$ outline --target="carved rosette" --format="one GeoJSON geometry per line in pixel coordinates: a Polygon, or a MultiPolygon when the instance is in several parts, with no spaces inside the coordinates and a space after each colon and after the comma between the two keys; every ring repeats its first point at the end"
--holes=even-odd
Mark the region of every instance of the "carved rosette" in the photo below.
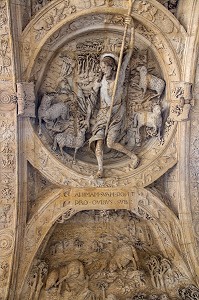
{"type": "Polygon", "coordinates": [[[0,111],[8,111],[13,110],[16,106],[16,95],[13,89],[13,87],[11,83],[7,81],[6,82],[2,81],[0,81],[0,111]]]}
{"type": "Polygon", "coordinates": [[[0,233],[0,245],[1,257],[9,256],[8,255],[12,252],[14,244],[13,233],[11,230],[1,230],[0,233]]]}

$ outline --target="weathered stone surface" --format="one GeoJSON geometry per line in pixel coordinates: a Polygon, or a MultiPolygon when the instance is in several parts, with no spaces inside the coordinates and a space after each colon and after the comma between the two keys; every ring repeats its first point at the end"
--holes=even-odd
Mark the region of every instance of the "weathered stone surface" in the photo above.
{"type": "Polygon", "coordinates": [[[129,300],[198,299],[199,267],[198,249],[199,245],[198,164],[198,139],[197,135],[198,115],[198,36],[199,2],[192,0],[148,0],[144,1],[136,0],[51,0],[0,0],[0,217],[0,300],[129,300]]]}

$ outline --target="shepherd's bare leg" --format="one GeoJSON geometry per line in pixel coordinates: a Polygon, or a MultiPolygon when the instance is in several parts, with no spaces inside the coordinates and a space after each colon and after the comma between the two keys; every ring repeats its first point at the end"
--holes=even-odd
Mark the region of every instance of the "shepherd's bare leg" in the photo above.
{"type": "Polygon", "coordinates": [[[103,140],[98,140],[96,143],[96,147],[95,151],[96,157],[98,164],[98,171],[96,175],[97,178],[102,178],[103,176],[103,140]]]}
{"type": "Polygon", "coordinates": [[[132,152],[130,151],[124,146],[119,143],[114,142],[110,136],[108,136],[107,139],[107,144],[108,148],[116,150],[125,154],[131,158],[132,159],[133,167],[133,168],[137,168],[138,164],[139,164],[139,160],[137,156],[132,152]]]}

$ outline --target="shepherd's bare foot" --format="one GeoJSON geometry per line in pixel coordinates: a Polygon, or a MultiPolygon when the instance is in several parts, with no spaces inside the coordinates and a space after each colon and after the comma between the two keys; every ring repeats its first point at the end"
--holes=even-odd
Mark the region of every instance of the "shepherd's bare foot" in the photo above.
{"type": "Polygon", "coordinates": [[[96,180],[98,178],[103,178],[104,173],[103,175],[103,169],[101,169],[99,170],[98,171],[95,176],[96,180]]]}

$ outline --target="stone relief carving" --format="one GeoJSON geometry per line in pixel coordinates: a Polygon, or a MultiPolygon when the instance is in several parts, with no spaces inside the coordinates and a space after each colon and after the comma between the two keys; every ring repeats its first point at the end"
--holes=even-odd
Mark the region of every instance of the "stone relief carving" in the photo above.
{"type": "Polygon", "coordinates": [[[16,114],[15,110],[16,104],[16,97],[13,85],[12,78],[13,74],[12,69],[12,57],[11,32],[9,16],[9,3],[4,0],[0,1],[0,171],[0,247],[0,298],[3,300],[8,298],[8,292],[11,274],[11,266],[14,244],[14,238],[15,218],[13,218],[15,210],[16,186],[15,174],[16,170],[16,135],[15,131],[16,125],[16,114]]]}
{"type": "MultiPolygon", "coordinates": [[[[115,5],[118,1],[108,0],[84,0],[82,4],[80,5],[79,3],[78,7],[82,9],[87,8],[87,9],[93,6],[95,6],[99,7],[105,5],[105,4],[110,7],[115,5]]],[[[39,11],[46,5],[53,0],[32,0],[32,15],[36,14],[39,11]]],[[[178,0],[159,0],[160,3],[175,15],[176,13],[177,8],[178,0]]],[[[144,11],[147,11],[148,7],[150,7],[149,4],[146,4],[146,1],[142,1],[141,5],[144,7],[144,11]]],[[[67,0],[67,5],[71,4],[70,3],[70,0],[67,0]]]]}
{"type": "Polygon", "coordinates": [[[172,289],[173,285],[180,284],[181,280],[183,282],[185,278],[183,274],[178,270],[173,270],[171,261],[159,255],[160,256],[153,256],[155,255],[151,256],[147,262],[148,269],[151,276],[151,280],[154,287],[167,290],[172,289]]]}
{"type": "Polygon", "coordinates": [[[173,14],[176,15],[177,10],[178,0],[158,0],[158,2],[159,2],[165,7],[173,14]]]}
{"type": "Polygon", "coordinates": [[[186,300],[184,299],[188,300],[192,300],[199,299],[199,288],[194,285],[189,285],[188,287],[180,288],[179,290],[179,294],[181,298],[181,299],[186,300]]]}
{"type": "Polygon", "coordinates": [[[40,261],[38,260],[35,264],[29,277],[28,282],[30,292],[29,296],[29,300],[34,300],[38,299],[42,288],[44,284],[43,280],[48,271],[48,267],[46,263],[44,261],[40,261]]]}
{"type": "Polygon", "coordinates": [[[148,89],[152,90],[156,92],[156,95],[153,97],[160,97],[162,94],[164,90],[165,86],[165,82],[161,79],[155,76],[150,74],[147,72],[147,68],[144,66],[143,66],[139,68],[138,69],[140,73],[140,79],[139,86],[142,90],[143,92],[143,96],[144,98],[147,89],[148,89]]]}
{"type": "Polygon", "coordinates": [[[35,0],[37,1],[32,1],[32,15],[36,14],[36,13],[42,9],[45,5],[52,1],[53,0],[35,0]]]}
{"type": "Polygon", "coordinates": [[[185,121],[189,119],[189,113],[191,108],[191,104],[187,100],[185,101],[184,97],[181,97],[179,103],[172,108],[170,116],[173,120],[178,121],[185,121]]]}
{"type": "MultiPolygon", "coordinates": [[[[95,209],[97,207],[103,209],[105,205],[118,209],[118,203],[129,210],[128,197],[129,192],[123,192],[119,189],[114,189],[114,192],[109,189],[100,188],[94,191],[93,189],[83,189],[84,192],[78,189],[65,190],[63,194],[60,189],[55,189],[49,195],[45,195],[46,199],[38,208],[39,213],[36,213],[29,222],[25,236],[25,241],[24,250],[21,263],[19,279],[23,280],[19,284],[19,288],[21,287],[32,260],[38,251],[44,238],[57,218],[57,222],[62,226],[65,222],[68,219],[75,213],[74,208],[78,211],[79,208],[86,209],[95,209]],[[28,261],[26,265],[22,264],[24,260],[28,261]],[[57,196],[60,192],[61,199],[57,196]],[[55,201],[52,201],[52,194],[55,201]],[[51,196],[50,204],[48,200],[51,196]],[[107,198],[109,194],[111,199],[107,198]],[[89,201],[92,205],[90,208],[89,201]],[[94,198],[89,199],[90,196],[94,198]]],[[[172,214],[170,210],[157,199],[151,193],[144,189],[130,192],[135,196],[131,201],[130,207],[137,216],[139,218],[146,221],[144,228],[147,226],[154,226],[155,238],[159,235],[159,244],[158,248],[163,257],[170,258],[173,267],[173,258],[176,257],[175,264],[179,270],[173,273],[176,278],[181,278],[177,281],[181,281],[182,277],[180,274],[189,274],[187,276],[191,278],[188,270],[185,265],[180,260],[179,254],[183,256],[183,251],[180,247],[177,251],[173,245],[181,244],[181,231],[177,219],[172,214]],[[175,231],[172,230],[174,225],[175,231]]],[[[68,248],[68,232],[71,232],[71,229],[64,229],[64,231],[60,230],[60,232],[65,232],[66,236],[60,239],[54,239],[49,246],[49,257],[45,262],[54,261],[57,255],[65,255],[66,251],[70,250],[73,244],[68,248]]],[[[96,213],[96,222],[100,219],[107,228],[113,219],[111,213],[105,209],[96,213]]],[[[81,224],[83,233],[77,229],[77,235],[75,235],[74,244],[82,249],[82,236],[88,232],[93,232],[95,240],[94,229],[85,230],[86,225],[81,224]]],[[[138,236],[142,241],[145,235],[139,225],[138,236]]],[[[138,242],[135,247],[139,258],[139,249],[143,249],[142,243],[138,242]]],[[[152,253],[146,256],[146,262],[151,255],[157,255],[157,244],[152,253]]],[[[84,213],[82,217],[83,222],[91,223],[84,213]]],[[[122,233],[123,230],[118,221],[118,225],[122,233]]],[[[96,224],[95,222],[94,228],[102,228],[96,224]]],[[[115,215],[114,224],[117,224],[115,215]]],[[[172,284],[172,279],[167,281],[172,284]]],[[[147,239],[146,244],[150,244],[147,239]]],[[[75,220],[73,224],[77,224],[75,220]]],[[[167,286],[171,286],[168,282],[167,286]]],[[[146,271],[148,269],[146,264],[146,271]]],[[[90,250],[86,250],[88,253],[90,250]]]]}
{"type": "Polygon", "coordinates": [[[2,182],[0,192],[1,190],[1,197],[2,201],[6,204],[12,204],[12,200],[14,199],[14,192],[15,184],[13,181],[13,174],[15,171],[16,166],[15,147],[15,135],[14,122],[12,118],[14,113],[10,112],[0,112],[1,119],[0,124],[0,164],[2,172],[1,171],[1,176],[2,182]],[[9,203],[6,201],[10,201],[9,203]]]}
{"type": "Polygon", "coordinates": [[[171,94],[172,100],[178,100],[183,97],[184,97],[185,100],[189,100],[189,102],[192,98],[192,84],[188,82],[172,82],[171,85],[171,94]]]}
{"type": "MultiPolygon", "coordinates": [[[[150,29],[143,25],[139,23],[137,23],[136,28],[138,33],[142,34],[143,35],[151,42],[152,42],[155,47],[158,51],[160,53],[161,53],[164,60],[168,67],[168,70],[169,76],[175,76],[177,72],[177,68],[175,65],[174,60],[171,55],[171,53],[168,46],[162,38],[159,32],[155,33],[150,29]]],[[[184,42],[185,40],[181,33],[176,30],[170,34],[170,39],[180,59],[182,59],[184,52],[184,42]]]]}
{"type": "Polygon", "coordinates": [[[0,215],[0,229],[6,228],[10,226],[8,225],[11,225],[12,213],[12,209],[10,204],[5,204],[1,206],[0,215]]]}
{"type": "Polygon", "coordinates": [[[1,230],[0,233],[0,245],[1,257],[8,256],[12,250],[14,243],[13,237],[13,233],[12,230],[8,229],[4,229],[6,230],[1,230]]]}
{"type": "Polygon", "coordinates": [[[11,74],[11,53],[10,40],[8,22],[7,9],[7,5],[6,1],[1,1],[0,8],[1,12],[0,13],[0,27],[1,31],[0,44],[0,77],[6,79],[4,78],[9,78],[11,74]]]}
{"type": "Polygon", "coordinates": [[[161,254],[160,246],[158,246],[155,232],[149,224],[149,221],[140,218],[133,213],[125,211],[113,211],[84,211],[57,225],[48,242],[48,243],[42,251],[42,255],[33,267],[28,279],[22,295],[26,299],[89,299],[94,300],[109,299],[179,299],[178,294],[178,287],[191,283],[188,275],[179,270],[177,265],[172,261],[161,254]],[[34,298],[36,293],[38,298],[34,298]]]}
{"type": "Polygon", "coordinates": [[[184,121],[188,119],[190,110],[193,105],[192,100],[192,84],[187,82],[172,82],[171,85],[171,94],[172,100],[170,118],[176,121],[184,121]]]}
{"type": "Polygon", "coordinates": [[[65,3],[61,3],[54,8],[50,13],[46,15],[44,19],[41,20],[41,21],[34,25],[34,30],[36,34],[35,38],[36,40],[40,40],[46,32],[48,32],[52,27],[65,18],[69,15],[76,12],[76,6],[74,5],[70,5],[70,1],[67,0],[65,3]]]}
{"type": "MultiPolygon", "coordinates": [[[[16,181],[13,180],[16,170],[16,139],[15,126],[16,114],[15,110],[16,104],[16,99],[12,84],[7,81],[7,75],[5,75],[5,81],[0,81],[0,152],[0,182],[1,180],[0,187],[0,294],[3,300],[7,298],[10,277],[12,256],[14,247],[14,227],[15,217],[14,219],[15,205],[14,203],[16,195],[16,181]]],[[[6,6],[2,6],[4,2],[0,3],[0,19],[6,11],[6,6]]],[[[5,29],[3,22],[0,31],[5,29]]],[[[8,27],[7,32],[8,34],[8,27]]]]}
{"type": "Polygon", "coordinates": [[[96,156],[98,167],[97,178],[104,177],[103,167],[105,158],[115,159],[122,157],[124,153],[131,158],[131,169],[137,168],[139,161],[133,149],[145,145],[147,141],[156,137],[161,141],[164,123],[163,119],[165,107],[164,93],[165,81],[152,73],[148,69],[158,72],[158,65],[146,58],[152,56],[146,49],[132,48],[133,36],[130,41],[130,46],[125,45],[125,53],[119,77],[118,85],[115,97],[116,101],[110,114],[111,99],[113,92],[117,66],[118,52],[122,40],[116,36],[108,37],[104,40],[100,38],[83,38],[69,46],[65,47],[55,59],[50,67],[49,72],[41,88],[41,97],[38,109],[39,127],[38,132],[42,139],[50,141],[53,151],[60,150],[63,160],[71,161],[70,156],[72,152],[65,153],[65,149],[75,148],[74,156],[79,148],[85,161],[94,161],[96,156]],[[107,146],[102,145],[104,139],[107,146]],[[95,156],[91,153],[93,148],[95,156]],[[75,50],[72,54],[71,47],[75,50]]]}
{"type": "Polygon", "coordinates": [[[9,264],[5,261],[4,261],[0,263],[0,288],[5,288],[6,283],[8,278],[9,264]]]}
{"type": "Polygon", "coordinates": [[[28,83],[22,82],[24,83],[17,83],[17,93],[18,111],[18,115],[20,115],[24,117],[35,117],[35,101],[34,86],[34,82],[28,83]]]}
{"type": "MultiPolygon", "coordinates": [[[[179,55],[182,56],[184,49],[184,45],[186,33],[184,29],[181,25],[177,26],[175,21],[166,14],[159,9],[153,4],[147,1],[136,1],[133,9],[135,14],[142,15],[142,11],[145,16],[151,23],[156,25],[160,30],[159,35],[163,28],[166,30],[166,33],[170,39],[179,55]],[[166,25],[162,27],[162,21],[166,25]]],[[[64,13],[62,8],[59,9],[59,6],[63,6],[63,3],[57,2],[57,5],[53,4],[48,9],[44,10],[40,17],[36,17],[32,25],[35,29],[35,44],[31,43],[32,54],[34,52],[34,48],[44,34],[49,32],[52,27],[58,22],[63,19],[64,13]],[[61,15],[57,16],[57,11],[61,11],[61,15]]],[[[68,12],[67,16],[69,16],[75,12],[81,12],[81,10],[99,7],[107,7],[108,9],[114,7],[121,7],[126,9],[128,6],[128,1],[111,1],[112,3],[110,5],[110,1],[91,1],[88,0],[86,5],[83,1],[81,6],[79,3],[74,2],[72,6],[76,7],[76,11],[72,11],[68,8],[68,12]]],[[[50,37],[49,42],[55,39],[59,36],[66,34],[64,27],[62,27],[55,33],[50,37]]],[[[29,36],[31,31],[30,28],[24,32],[25,36],[23,40],[30,40],[29,36]]],[[[65,6],[69,7],[71,5],[68,0],[65,6]]],[[[105,15],[103,24],[104,22],[105,24],[107,19],[105,15]]],[[[119,17],[120,21],[115,21],[121,23],[122,17],[119,17]]],[[[99,20],[95,20],[95,24],[97,24],[99,20]]],[[[91,19],[90,17],[90,23],[94,15],[93,14],[91,19]]],[[[153,35],[157,36],[157,31],[153,35]]],[[[172,72],[173,76],[175,76],[173,70],[172,72]]],[[[118,18],[116,15],[115,19],[117,20],[118,18]]],[[[74,28],[66,31],[74,30],[74,28]]],[[[74,23],[72,22],[69,27],[74,23]]],[[[25,52],[27,45],[24,50],[25,52]]]]}
{"type": "MultiPolygon", "coordinates": [[[[52,47],[56,47],[58,40],[63,38],[67,35],[86,26],[96,26],[97,24],[103,26],[106,24],[117,24],[121,25],[124,21],[124,17],[121,15],[113,16],[115,15],[103,15],[99,14],[98,16],[92,15],[92,18],[88,17],[80,18],[74,21],[68,25],[64,26],[58,31],[49,39],[45,49],[41,51],[38,58],[38,62],[33,72],[32,71],[32,76],[36,79],[41,70],[42,66],[42,62],[45,64],[47,54],[46,47],[49,47],[50,50],[52,47]]],[[[139,27],[136,22],[136,31],[144,31],[140,34],[146,36],[148,40],[154,44],[158,51],[160,51],[167,67],[168,67],[170,76],[175,77],[178,75],[177,65],[174,58],[169,45],[166,42],[159,32],[154,32],[153,30],[149,30],[139,23],[139,27]],[[149,33],[146,35],[147,29],[149,33]]],[[[185,38],[185,34],[183,30],[179,30],[179,28],[175,28],[175,30],[171,33],[169,37],[181,60],[182,60],[185,38]]],[[[24,68],[28,62],[27,57],[28,54],[27,49],[31,47],[27,45],[24,41],[24,59],[24,68]]],[[[32,53],[34,53],[33,49],[34,45],[31,45],[32,53]]],[[[115,41],[112,41],[111,45],[114,45],[115,41]]],[[[113,49],[109,51],[114,51],[113,49]]]]}

